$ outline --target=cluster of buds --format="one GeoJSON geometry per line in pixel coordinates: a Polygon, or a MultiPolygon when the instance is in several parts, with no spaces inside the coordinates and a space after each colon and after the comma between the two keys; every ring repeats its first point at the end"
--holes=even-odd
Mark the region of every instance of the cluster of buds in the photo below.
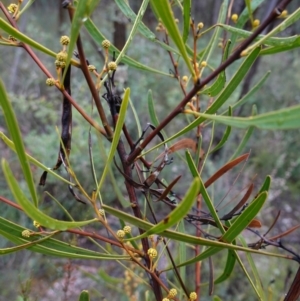
{"type": "Polygon", "coordinates": [[[29,238],[31,236],[32,232],[29,230],[23,230],[22,233],[22,237],[27,238],[29,238]]]}
{"type": "Polygon", "coordinates": [[[123,240],[123,238],[124,238],[126,234],[130,234],[131,232],[131,227],[127,225],[128,226],[124,226],[123,229],[121,229],[116,232],[116,236],[121,240],[123,240]]]}
{"type": "Polygon", "coordinates": [[[197,299],[197,295],[196,292],[191,292],[189,296],[189,299],[192,301],[196,300],[197,299]]]}
{"type": "Polygon", "coordinates": [[[60,42],[63,47],[62,52],[61,50],[58,54],[57,52],[55,64],[57,68],[64,68],[66,66],[67,56],[66,48],[70,41],[69,37],[67,36],[62,36],[60,40],[60,42]]]}
{"type": "Polygon", "coordinates": [[[149,248],[147,252],[148,256],[152,259],[156,258],[158,253],[156,249],[154,248],[149,248]]]}
{"type": "Polygon", "coordinates": [[[124,238],[126,233],[125,232],[124,230],[119,230],[116,232],[116,236],[121,240],[123,240],[123,238],[124,238]]]}
{"type": "MultiPolygon", "coordinates": [[[[65,68],[66,67],[67,55],[67,46],[68,46],[70,42],[70,38],[67,36],[61,36],[60,41],[60,43],[63,47],[63,49],[59,52],[56,54],[55,66],[56,66],[58,77],[60,74],[60,72],[61,68],[65,68]]],[[[46,80],[46,84],[49,86],[53,86],[59,81],[53,78],[49,78],[46,80]]]]}

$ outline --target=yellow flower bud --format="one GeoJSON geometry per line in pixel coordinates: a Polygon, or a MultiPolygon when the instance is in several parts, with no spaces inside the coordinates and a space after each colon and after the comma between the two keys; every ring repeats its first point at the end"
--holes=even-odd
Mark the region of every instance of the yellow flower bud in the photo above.
{"type": "Polygon", "coordinates": [[[33,223],[34,227],[39,228],[41,226],[40,223],[36,222],[38,221],[33,221],[33,223]]]}
{"type": "Polygon", "coordinates": [[[10,41],[16,42],[18,40],[16,38],[11,35],[9,35],[8,38],[10,41]]]}
{"type": "Polygon", "coordinates": [[[148,254],[150,258],[156,258],[157,256],[157,250],[153,248],[149,248],[147,252],[147,254],[148,254]]]}
{"type": "Polygon", "coordinates": [[[66,62],[62,61],[61,60],[60,65],[61,68],[65,68],[66,64],[66,62]]]}
{"type": "Polygon", "coordinates": [[[102,46],[104,49],[108,49],[109,48],[111,44],[109,40],[103,40],[102,42],[102,46]]]}
{"type": "Polygon", "coordinates": [[[175,288],[171,288],[173,289],[170,289],[168,297],[169,296],[172,298],[176,296],[177,294],[177,290],[175,288]]]}
{"type": "Polygon", "coordinates": [[[108,65],[108,69],[112,71],[116,70],[117,68],[117,64],[114,62],[109,62],[108,65]]]}
{"type": "Polygon", "coordinates": [[[46,80],[46,84],[49,86],[54,86],[56,82],[54,78],[49,78],[46,80]]]}
{"type": "Polygon", "coordinates": [[[197,24],[197,29],[199,30],[203,28],[204,27],[204,23],[201,22],[197,24]]]}
{"type": "Polygon", "coordinates": [[[93,65],[89,65],[88,68],[88,70],[92,72],[96,70],[96,67],[93,65]]]}
{"type": "Polygon", "coordinates": [[[187,77],[186,75],[182,77],[182,81],[185,82],[189,81],[188,80],[188,75],[187,77]]]}
{"type": "Polygon", "coordinates": [[[260,20],[256,19],[254,20],[252,26],[253,24],[253,28],[255,28],[259,26],[260,24],[260,20]]]}
{"type": "Polygon", "coordinates": [[[123,229],[124,232],[127,233],[131,233],[131,227],[129,226],[125,226],[123,229]]]}
{"type": "Polygon", "coordinates": [[[58,53],[57,53],[56,58],[59,62],[60,61],[66,62],[67,58],[67,53],[63,51],[62,51],[58,53]]]}
{"type": "Polygon", "coordinates": [[[286,18],[288,14],[288,11],[287,10],[283,10],[279,17],[280,18],[286,18]]]}
{"type": "Polygon", "coordinates": [[[202,61],[200,65],[201,65],[202,68],[207,66],[207,62],[206,61],[202,61]]]}
{"type": "Polygon", "coordinates": [[[98,210],[100,215],[103,216],[105,215],[105,213],[104,209],[100,209],[98,210]]]}
{"type": "Polygon", "coordinates": [[[191,292],[189,297],[191,301],[192,300],[196,300],[197,298],[197,294],[195,292],[191,292]]]}
{"type": "Polygon", "coordinates": [[[116,234],[118,238],[122,239],[125,235],[125,232],[122,230],[118,230],[116,234]]]}
{"type": "Polygon", "coordinates": [[[249,55],[247,54],[249,53],[245,50],[243,50],[240,55],[242,57],[249,55]]]}
{"type": "Polygon", "coordinates": [[[10,13],[15,13],[18,7],[18,5],[16,4],[10,4],[7,8],[10,13]]]}
{"type": "Polygon", "coordinates": [[[233,14],[231,17],[231,20],[235,23],[236,23],[238,19],[238,15],[237,14],[233,14]]]}
{"type": "Polygon", "coordinates": [[[70,38],[67,36],[62,36],[60,39],[60,43],[63,45],[67,46],[70,42],[70,38]]]}
{"type": "Polygon", "coordinates": [[[29,230],[25,230],[23,231],[22,232],[22,236],[27,238],[30,237],[31,233],[29,230]]]}

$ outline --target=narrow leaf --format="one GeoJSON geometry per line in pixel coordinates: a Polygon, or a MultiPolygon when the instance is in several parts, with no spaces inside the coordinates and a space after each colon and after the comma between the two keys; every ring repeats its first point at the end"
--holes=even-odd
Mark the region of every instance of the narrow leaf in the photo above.
{"type": "Polygon", "coordinates": [[[185,62],[187,67],[189,70],[190,74],[192,74],[193,78],[195,77],[195,73],[189,57],[186,50],[184,41],[183,40],[180,34],[179,30],[175,21],[175,18],[169,1],[167,0],[162,0],[158,1],[154,0],[151,0],[152,8],[153,6],[155,10],[159,15],[164,25],[168,32],[169,37],[170,36],[177,47],[182,57],[185,62]]]}
{"type": "Polygon", "coordinates": [[[159,124],[159,121],[156,114],[154,105],[152,92],[150,89],[148,92],[148,106],[149,114],[151,121],[151,122],[156,128],[159,124]]]}
{"type": "MultiPolygon", "coordinates": [[[[218,250],[214,252],[217,252],[225,249],[229,249],[246,252],[281,258],[287,258],[291,259],[293,258],[286,255],[277,254],[254,249],[241,247],[231,244],[220,242],[199,237],[189,235],[186,233],[181,233],[174,231],[170,230],[166,230],[162,232],[161,231],[160,235],[171,239],[195,245],[210,246],[214,247],[218,250]]],[[[146,231],[150,229],[155,226],[155,225],[126,213],[125,212],[103,204],[103,208],[106,212],[111,214],[139,228],[146,230],[146,231]]],[[[178,267],[182,266],[198,261],[198,260],[194,258],[195,261],[191,262],[186,262],[178,266],[178,267]]],[[[206,254],[205,258],[199,259],[201,260],[206,258],[210,256],[210,254],[206,254]]]]}
{"type": "Polygon", "coordinates": [[[194,203],[195,199],[198,194],[200,187],[200,181],[196,178],[195,178],[185,196],[177,207],[166,217],[163,220],[140,236],[135,237],[129,240],[135,239],[134,240],[143,238],[148,236],[152,234],[157,234],[162,232],[176,224],[182,220],[190,210],[194,203]]]}
{"type": "Polygon", "coordinates": [[[298,39],[293,43],[287,45],[271,47],[266,48],[261,51],[261,55],[270,55],[286,51],[289,51],[293,49],[298,48],[300,47],[300,37],[298,37],[298,39]]]}
{"type": "MultiPolygon", "coordinates": [[[[267,39],[265,35],[259,35],[256,39],[259,45],[262,39],[264,41],[263,45],[274,46],[291,46],[291,45],[299,43],[299,36],[297,35],[286,37],[268,37],[267,39]]],[[[219,24],[219,26],[225,29],[226,31],[237,34],[239,36],[244,37],[242,38],[247,38],[253,34],[253,32],[241,29],[227,25],[223,24],[219,24]]]]}
{"type": "MultiPolygon", "coordinates": [[[[259,195],[245,210],[234,222],[230,228],[226,232],[222,237],[221,240],[228,243],[232,243],[234,239],[248,226],[251,221],[257,214],[261,209],[265,202],[267,197],[267,193],[265,192],[259,195]]],[[[191,264],[209,257],[215,254],[220,251],[220,247],[211,247],[206,250],[199,255],[179,266],[191,264]]],[[[231,248],[234,245],[230,244],[231,248]]]]}
{"type": "Polygon", "coordinates": [[[223,273],[213,282],[216,284],[223,282],[228,279],[232,272],[234,268],[234,266],[236,262],[236,255],[235,251],[231,250],[228,250],[227,255],[227,257],[225,267],[223,273]]]}
{"type": "MultiPolygon", "coordinates": [[[[201,91],[201,94],[206,94],[210,96],[211,97],[217,96],[221,91],[224,87],[226,82],[226,74],[224,69],[218,76],[214,83],[209,87],[201,91]]],[[[228,40],[225,47],[222,62],[224,62],[228,57],[229,51],[229,47],[232,41],[228,40]]]]}
{"type": "Polygon", "coordinates": [[[259,194],[263,192],[268,192],[270,188],[271,184],[271,180],[272,180],[271,176],[268,175],[265,180],[263,184],[258,193],[259,194]]]}
{"type": "Polygon", "coordinates": [[[7,127],[14,143],[15,147],[19,160],[23,173],[25,179],[27,184],[35,207],[39,206],[38,205],[38,200],[32,175],[29,163],[26,155],[22,137],[18,124],[17,119],[14,113],[13,108],[7,96],[4,85],[0,79],[0,104],[2,108],[7,127]]]}
{"type": "Polygon", "coordinates": [[[95,219],[79,222],[70,222],[60,221],[49,216],[45,214],[34,206],[27,198],[22,191],[19,186],[7,162],[3,158],[2,163],[2,168],[7,182],[13,194],[16,201],[22,208],[25,213],[33,220],[45,227],[56,230],[65,230],[86,225],[92,222],[97,221],[97,219],[95,219]]]}
{"type": "Polygon", "coordinates": [[[122,130],[125,118],[130,95],[130,90],[128,87],[125,91],[120,110],[112,142],[108,157],[98,186],[97,189],[96,194],[97,196],[104,182],[104,180],[109,169],[109,167],[112,161],[116,151],[118,145],[122,130]]]}
{"type": "MultiPolygon", "coordinates": [[[[224,146],[224,145],[228,139],[230,135],[231,131],[231,126],[227,126],[222,138],[219,142],[214,148],[214,149],[210,151],[210,154],[214,152],[224,146]]],[[[232,107],[230,106],[228,110],[228,115],[231,116],[232,116],[232,107]]]]}
{"type": "Polygon", "coordinates": [[[7,239],[12,242],[18,245],[22,245],[27,243],[34,243],[33,245],[28,247],[31,251],[47,255],[59,257],[79,259],[96,259],[101,260],[118,259],[125,259],[129,257],[127,256],[121,258],[117,255],[103,254],[93,251],[75,246],[68,243],[65,243],[51,237],[46,239],[45,240],[43,236],[37,235],[26,238],[21,235],[22,232],[27,229],[0,217],[0,234],[7,239]]]}
{"type": "Polygon", "coordinates": [[[262,192],[258,197],[254,199],[246,209],[237,217],[232,225],[228,230],[222,237],[221,239],[222,241],[231,242],[245,229],[259,212],[263,206],[266,200],[268,195],[267,192],[262,192]]]}
{"type": "Polygon", "coordinates": [[[212,202],[206,190],[205,184],[203,184],[202,180],[199,174],[195,164],[189,152],[187,150],[186,153],[186,157],[188,165],[192,174],[194,178],[198,178],[200,181],[200,191],[207,206],[210,213],[217,225],[222,234],[226,233],[221,222],[219,218],[213,203],[212,202]]]}
{"type": "Polygon", "coordinates": [[[188,36],[190,28],[191,12],[191,0],[184,0],[183,3],[183,30],[182,37],[184,44],[186,43],[188,36]]]}
{"type": "Polygon", "coordinates": [[[260,40],[253,44],[244,51],[246,52],[251,51],[251,50],[264,44],[265,44],[268,39],[278,33],[283,31],[290,26],[300,19],[300,8],[299,8],[296,10],[285,19],[277,26],[262,38],[260,40]]]}
{"type": "Polygon", "coordinates": [[[229,162],[222,167],[212,176],[206,181],[204,185],[205,185],[206,188],[210,186],[213,183],[227,172],[237,165],[244,161],[248,159],[249,155],[249,153],[247,153],[229,162]]]}
{"type": "MultiPolygon", "coordinates": [[[[201,113],[194,113],[201,118],[199,118],[183,130],[180,133],[180,134],[188,128],[193,126],[200,121],[202,122],[204,118],[205,119],[213,120],[223,124],[228,125],[239,128],[247,128],[252,126],[260,129],[275,130],[281,130],[296,129],[300,127],[300,105],[292,106],[291,107],[278,110],[268,113],[262,114],[252,117],[234,117],[218,116],[201,113]]],[[[178,134],[166,140],[166,142],[170,140],[175,137],[179,136],[179,132],[178,134]]]]}

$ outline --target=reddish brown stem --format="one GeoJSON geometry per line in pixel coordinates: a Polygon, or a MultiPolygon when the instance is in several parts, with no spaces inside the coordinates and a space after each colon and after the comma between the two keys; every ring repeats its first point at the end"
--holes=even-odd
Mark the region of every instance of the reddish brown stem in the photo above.
{"type": "Polygon", "coordinates": [[[299,300],[300,294],[300,267],[299,267],[292,284],[284,300],[285,301],[295,301],[299,300]]]}

